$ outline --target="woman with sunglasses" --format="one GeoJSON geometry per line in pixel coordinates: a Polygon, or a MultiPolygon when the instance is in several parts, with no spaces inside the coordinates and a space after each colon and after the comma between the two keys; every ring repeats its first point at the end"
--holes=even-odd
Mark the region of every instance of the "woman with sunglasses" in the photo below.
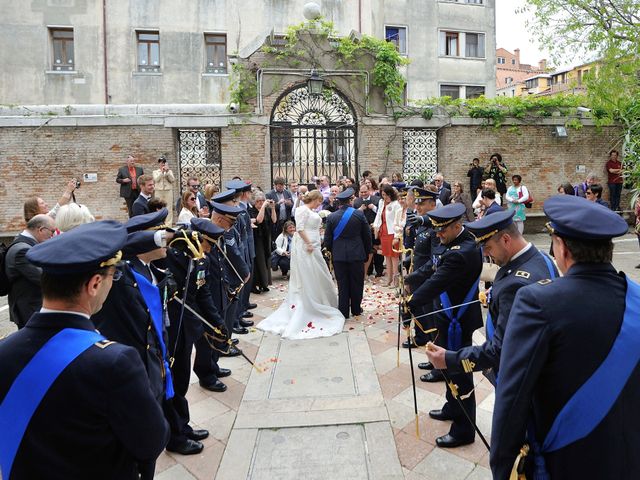
{"type": "Polygon", "coordinates": [[[196,198],[194,193],[190,191],[187,191],[182,194],[181,201],[181,210],[178,217],[177,224],[189,225],[191,218],[198,217],[198,210],[196,204],[196,198]]]}

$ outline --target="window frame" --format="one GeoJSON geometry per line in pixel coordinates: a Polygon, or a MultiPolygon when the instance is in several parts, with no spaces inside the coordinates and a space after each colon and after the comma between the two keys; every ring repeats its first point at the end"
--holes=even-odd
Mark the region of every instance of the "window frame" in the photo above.
{"type": "Polygon", "coordinates": [[[65,26],[47,26],[51,49],[51,71],[56,72],[72,72],[76,70],[75,63],[75,32],[73,27],[65,26]],[[56,64],[56,44],[60,44],[61,62],[56,64]],[[56,33],[63,33],[71,33],[70,37],[66,36],[56,37],[56,33]],[[68,57],[69,52],[67,49],[70,43],[71,51],[71,58],[68,57]]]}
{"type": "Polygon", "coordinates": [[[486,59],[486,34],[481,32],[464,32],[464,58],[486,59]],[[469,35],[473,36],[475,35],[478,42],[474,44],[478,54],[473,56],[468,54],[468,41],[469,35]]]}
{"type": "Polygon", "coordinates": [[[499,56],[497,56],[497,64],[502,65],[506,64],[506,60],[505,57],[499,56]]]}
{"type": "Polygon", "coordinates": [[[204,73],[211,75],[228,75],[227,34],[223,32],[204,32],[204,57],[205,62],[204,69],[204,73]],[[216,62],[217,49],[222,46],[224,62],[216,62]],[[209,41],[215,37],[224,39],[222,43],[209,41]],[[212,50],[212,58],[209,58],[209,53],[210,47],[212,50]],[[216,63],[223,63],[225,66],[215,66],[216,63]],[[213,63],[213,67],[208,64],[213,63]],[[211,59],[214,62],[210,62],[211,59]]]}
{"type": "Polygon", "coordinates": [[[135,29],[136,47],[136,72],[141,73],[161,73],[160,39],[160,31],[152,29],[135,29]],[[146,44],[146,52],[148,63],[146,64],[141,63],[142,59],[140,55],[140,47],[146,44]],[[157,45],[157,65],[152,65],[152,45],[157,45]],[[140,35],[153,35],[157,36],[157,39],[142,39],[140,35]]]}
{"type": "Polygon", "coordinates": [[[448,96],[452,99],[460,99],[461,97],[461,88],[460,90],[461,85],[451,84],[439,84],[439,93],[440,97],[447,96],[448,96]],[[443,95],[442,91],[443,87],[452,89],[455,88],[457,89],[457,96],[445,95],[443,95]]]}
{"type": "Polygon", "coordinates": [[[399,54],[404,56],[408,56],[408,26],[404,25],[396,24],[384,24],[384,37],[385,41],[395,44],[397,50],[399,54]],[[398,43],[393,42],[388,40],[387,33],[388,28],[394,29],[398,29],[398,43]],[[404,31],[404,52],[402,49],[402,35],[400,35],[400,31],[404,31]]]}

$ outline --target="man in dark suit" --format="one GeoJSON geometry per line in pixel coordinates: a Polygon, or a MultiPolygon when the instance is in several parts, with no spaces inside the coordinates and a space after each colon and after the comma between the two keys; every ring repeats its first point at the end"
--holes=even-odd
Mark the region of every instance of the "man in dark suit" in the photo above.
{"type": "Polygon", "coordinates": [[[496,193],[495,191],[489,188],[487,188],[482,191],[481,196],[481,201],[484,206],[484,212],[483,217],[497,212],[502,212],[504,209],[495,201],[496,193]]]}
{"type": "Polygon", "coordinates": [[[451,188],[450,184],[444,181],[444,177],[441,173],[437,173],[434,178],[434,184],[438,190],[438,197],[442,204],[446,205],[450,203],[451,192],[451,188]]]}
{"type": "MultiPolygon", "coordinates": [[[[462,226],[461,219],[466,207],[458,202],[428,212],[429,218],[444,249],[437,262],[434,273],[420,285],[415,288],[408,306],[411,311],[430,302],[435,302],[434,308],[440,309],[469,302],[478,298],[478,284],[482,266],[482,255],[475,242],[475,237],[462,226]]],[[[467,419],[454,395],[464,398],[461,402],[471,421],[475,422],[476,409],[472,373],[450,376],[450,381],[458,387],[455,393],[447,383],[446,402],[441,409],[429,411],[429,416],[437,420],[453,420],[449,433],[435,439],[438,447],[451,448],[471,443],[475,440],[475,431],[473,426],[467,419]]],[[[438,343],[452,350],[472,345],[472,333],[483,325],[481,310],[478,302],[473,304],[448,310],[436,316],[435,323],[438,333],[438,343]]]]}
{"type": "Polygon", "coordinates": [[[526,478],[533,478],[531,471],[546,468],[547,479],[591,478],[632,479],[640,475],[640,456],[636,453],[640,440],[640,413],[638,409],[640,394],[640,372],[638,334],[640,327],[640,286],[611,265],[614,246],[612,239],[628,233],[628,226],[620,215],[573,195],[556,195],[543,203],[555,258],[562,277],[540,281],[517,291],[503,341],[493,420],[490,461],[493,479],[508,480],[527,431],[531,449],[525,461],[526,478]]]}
{"type": "Polygon", "coordinates": [[[143,364],[135,349],[106,339],[96,331],[89,317],[99,311],[118,273],[116,268],[127,234],[123,225],[113,221],[102,221],[81,225],[57,237],[32,247],[27,254],[27,259],[42,269],[43,309],[32,316],[25,328],[0,341],[0,425],[13,427],[2,429],[2,478],[85,478],[90,471],[104,478],[139,479],[139,465],[155,461],[167,442],[169,430],[160,406],[153,396],[143,364]]]}
{"type": "Polygon", "coordinates": [[[291,194],[292,193],[285,189],[285,179],[281,177],[276,177],[274,180],[274,188],[265,195],[267,199],[273,200],[275,204],[275,209],[277,217],[277,223],[275,224],[273,233],[278,234],[282,232],[283,225],[286,221],[291,220],[291,215],[293,204],[293,199],[291,194]]]}
{"type": "MultiPolygon", "coordinates": [[[[187,181],[187,187],[191,193],[195,195],[196,201],[196,207],[201,215],[207,214],[209,217],[209,206],[204,195],[201,191],[201,184],[198,178],[192,175],[187,181]]],[[[175,211],[180,212],[182,208],[182,191],[181,194],[178,198],[175,205],[175,211]]]]}
{"type": "Polygon", "coordinates": [[[349,312],[355,316],[360,315],[362,311],[361,303],[363,298],[364,278],[364,266],[372,247],[371,230],[362,211],[354,209],[351,205],[354,194],[353,189],[349,188],[335,196],[340,205],[339,210],[331,214],[327,217],[324,241],[325,248],[332,253],[332,258],[335,276],[338,284],[338,306],[345,318],[349,318],[349,312]]]}
{"type": "Polygon", "coordinates": [[[5,258],[5,267],[7,276],[10,282],[10,288],[8,297],[10,320],[16,324],[18,329],[22,329],[33,313],[37,312],[42,304],[42,295],[40,286],[42,270],[27,260],[26,255],[33,246],[51,238],[55,230],[54,220],[48,215],[40,214],[30,219],[25,230],[18,235],[10,245],[5,258]]]}
{"type": "Polygon", "coordinates": [[[138,184],[140,191],[138,198],[134,202],[132,206],[132,216],[136,216],[150,213],[148,202],[153,196],[155,188],[155,183],[152,176],[147,175],[143,175],[138,178],[138,184]]]}
{"type": "Polygon", "coordinates": [[[120,197],[125,199],[129,217],[133,216],[132,207],[134,202],[139,194],[139,190],[137,180],[144,173],[142,168],[135,166],[135,158],[132,154],[128,154],[126,161],[126,165],[119,168],[116,179],[116,182],[120,184],[120,197]]]}
{"type": "Polygon", "coordinates": [[[374,238],[373,224],[375,220],[380,199],[379,195],[372,194],[367,186],[363,184],[359,188],[359,196],[353,201],[353,207],[362,211],[371,229],[372,241],[372,247],[371,254],[365,265],[365,275],[368,275],[375,267],[376,277],[382,276],[384,271],[384,257],[376,252],[374,246],[380,243],[379,239],[374,238]],[[370,266],[373,262],[373,267],[370,266]]]}

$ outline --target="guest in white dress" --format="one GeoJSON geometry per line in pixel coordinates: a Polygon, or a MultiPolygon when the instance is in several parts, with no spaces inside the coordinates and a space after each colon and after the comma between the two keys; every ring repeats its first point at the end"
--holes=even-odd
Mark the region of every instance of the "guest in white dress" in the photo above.
{"type": "Polygon", "coordinates": [[[187,191],[182,194],[181,203],[182,207],[180,212],[176,223],[184,225],[190,225],[191,218],[198,217],[198,211],[196,205],[196,198],[194,193],[190,191],[187,191]]]}
{"type": "Polygon", "coordinates": [[[314,211],[323,201],[322,194],[315,190],[305,194],[301,199],[303,203],[295,210],[296,232],[293,238],[291,250],[291,266],[287,297],[276,311],[260,323],[257,328],[269,332],[280,334],[283,338],[302,339],[329,336],[342,332],[345,319],[338,309],[337,293],[333,281],[321,252],[320,227],[322,218],[314,211]]]}

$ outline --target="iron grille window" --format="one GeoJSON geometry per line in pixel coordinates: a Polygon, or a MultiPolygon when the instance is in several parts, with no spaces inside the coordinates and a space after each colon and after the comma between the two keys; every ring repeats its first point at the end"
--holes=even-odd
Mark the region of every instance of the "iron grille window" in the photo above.
{"type": "Polygon", "coordinates": [[[159,37],[159,32],[155,31],[137,31],[138,70],[140,72],[160,72],[159,37]]]}
{"type": "Polygon", "coordinates": [[[52,70],[57,71],[70,71],[74,70],[74,32],[72,28],[49,28],[52,45],[52,70]]]}
{"type": "Polygon", "coordinates": [[[205,34],[206,68],[206,73],[223,74],[227,74],[227,39],[226,34],[205,34]]]}
{"type": "Polygon", "coordinates": [[[385,29],[385,40],[389,42],[394,44],[398,52],[403,55],[407,54],[406,27],[387,26],[385,29]]]}
{"type": "Polygon", "coordinates": [[[189,178],[193,176],[198,178],[203,186],[211,182],[220,189],[221,185],[221,167],[220,130],[216,129],[206,129],[194,130],[178,129],[179,164],[181,187],[185,189],[189,178]]]}
{"type": "Polygon", "coordinates": [[[437,134],[436,130],[430,129],[403,129],[403,176],[408,180],[419,178],[427,181],[434,177],[437,172],[437,134]]]}

